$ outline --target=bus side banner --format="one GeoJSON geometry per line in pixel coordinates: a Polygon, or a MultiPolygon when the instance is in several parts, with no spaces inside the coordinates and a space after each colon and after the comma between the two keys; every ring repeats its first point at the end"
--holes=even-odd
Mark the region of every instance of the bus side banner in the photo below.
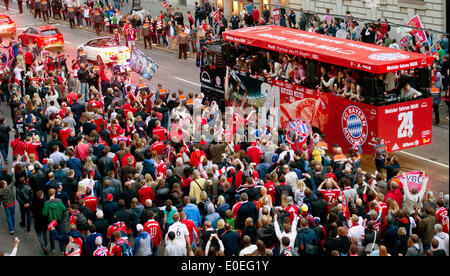
{"type": "Polygon", "coordinates": [[[319,130],[327,136],[326,141],[339,144],[344,151],[356,142],[362,146],[364,153],[371,154],[377,137],[381,137],[389,152],[410,148],[431,143],[432,139],[431,127],[432,123],[432,99],[430,98],[383,106],[375,106],[350,100],[339,96],[281,82],[275,82],[275,85],[280,86],[280,92],[281,126],[284,127],[289,120],[302,119],[309,121],[311,126],[319,130]]]}
{"type": "Polygon", "coordinates": [[[432,98],[427,98],[406,102],[378,107],[379,134],[381,138],[385,138],[384,143],[391,152],[419,146],[432,143],[432,98]]]}
{"type": "Polygon", "coordinates": [[[267,82],[261,77],[251,77],[236,71],[231,70],[232,76],[229,85],[233,95],[242,94],[243,89],[247,91],[249,105],[257,107],[269,106],[280,107],[280,125],[284,130],[289,120],[305,120],[309,122],[315,132],[319,131],[327,136],[325,140],[330,144],[337,143],[346,151],[356,143],[361,145],[364,153],[371,154],[376,143],[376,138],[381,137],[389,152],[397,151],[431,143],[432,139],[431,127],[432,123],[432,99],[428,98],[382,106],[376,106],[351,100],[334,94],[296,85],[279,80],[274,80],[267,82]]]}

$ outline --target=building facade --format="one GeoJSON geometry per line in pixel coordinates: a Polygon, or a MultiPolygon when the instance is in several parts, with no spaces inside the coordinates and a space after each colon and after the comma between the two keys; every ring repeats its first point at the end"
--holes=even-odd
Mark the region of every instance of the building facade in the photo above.
{"type": "MultiPolygon", "coordinates": [[[[441,32],[448,32],[447,11],[450,8],[447,0],[209,0],[209,2],[217,6],[222,6],[227,17],[231,16],[233,11],[239,13],[245,6],[252,2],[262,11],[263,5],[268,5],[271,11],[279,6],[285,6],[288,10],[292,8],[308,10],[318,12],[325,12],[328,8],[331,14],[335,14],[344,15],[346,11],[350,11],[354,17],[364,18],[376,20],[382,17],[387,18],[389,22],[400,24],[404,24],[415,15],[419,15],[425,28],[441,32]]],[[[193,10],[195,1],[202,4],[205,0],[167,0],[168,3],[180,8],[182,10],[193,10]]],[[[153,2],[163,2],[163,0],[145,0],[140,3],[153,2]]]]}

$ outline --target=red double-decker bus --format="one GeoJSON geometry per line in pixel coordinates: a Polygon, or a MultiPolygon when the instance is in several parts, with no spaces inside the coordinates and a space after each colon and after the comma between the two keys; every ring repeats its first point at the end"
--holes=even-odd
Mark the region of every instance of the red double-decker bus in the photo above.
{"type": "Polygon", "coordinates": [[[223,33],[223,41],[212,45],[206,45],[197,57],[197,64],[201,69],[202,90],[208,98],[224,104],[232,97],[245,95],[249,104],[258,107],[279,107],[281,112],[279,124],[284,128],[290,120],[302,119],[308,121],[316,131],[326,134],[326,142],[337,143],[344,147],[359,144],[365,153],[371,153],[377,137],[382,137],[390,152],[432,143],[432,101],[429,91],[431,83],[431,67],[435,58],[430,56],[396,49],[273,25],[267,25],[227,31],[223,33]],[[293,77],[289,70],[290,63],[302,68],[303,73],[293,77]],[[346,82],[344,92],[336,84],[336,79],[346,82]]]}

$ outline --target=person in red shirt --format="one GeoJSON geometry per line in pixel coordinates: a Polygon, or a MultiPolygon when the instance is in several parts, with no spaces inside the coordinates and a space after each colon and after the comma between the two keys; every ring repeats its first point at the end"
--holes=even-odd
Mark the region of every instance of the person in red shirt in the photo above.
{"type": "Polygon", "coordinates": [[[27,137],[25,141],[26,147],[26,151],[29,157],[33,153],[36,158],[36,160],[39,160],[39,157],[36,149],[41,145],[41,142],[39,140],[39,136],[33,135],[33,137],[27,137]]]}
{"type": "Polygon", "coordinates": [[[300,209],[295,205],[294,204],[293,198],[290,196],[287,197],[288,205],[284,210],[289,213],[289,218],[291,225],[296,214],[298,216],[300,213],[300,209]]]}
{"type": "Polygon", "coordinates": [[[131,157],[133,160],[133,164],[132,164],[135,168],[136,166],[136,158],[131,154],[130,149],[131,148],[126,147],[124,151],[125,151],[125,153],[121,161],[122,167],[128,164],[128,157],[131,157]]]}
{"type": "Polygon", "coordinates": [[[62,143],[65,148],[69,148],[67,147],[69,146],[67,140],[71,131],[74,131],[67,126],[69,126],[68,122],[64,122],[63,128],[59,131],[59,137],[62,143]]]}
{"type": "Polygon", "coordinates": [[[129,247],[131,247],[129,242],[128,239],[124,239],[119,231],[116,231],[112,233],[112,237],[114,241],[114,243],[111,243],[111,247],[110,252],[111,256],[122,256],[122,252],[121,245],[122,245],[126,243],[129,247]]]}
{"type": "Polygon", "coordinates": [[[148,232],[152,237],[153,246],[153,250],[152,251],[154,256],[156,256],[157,252],[157,248],[159,245],[162,239],[162,232],[159,223],[155,220],[154,219],[154,215],[153,211],[148,211],[148,216],[149,220],[144,224],[144,231],[148,232]]]}
{"type": "Polygon", "coordinates": [[[69,102],[70,105],[73,105],[76,101],[77,103],[78,97],[79,99],[79,94],[73,91],[72,87],[71,89],[66,97],[69,102]]]}
{"type": "Polygon", "coordinates": [[[317,190],[321,193],[324,199],[327,203],[327,212],[329,213],[330,210],[334,205],[341,193],[342,192],[337,183],[331,178],[327,178],[320,184],[317,190]],[[325,185],[326,189],[322,189],[323,185],[325,185]],[[335,189],[331,188],[335,187],[335,189]]]}
{"type": "Polygon", "coordinates": [[[442,225],[443,232],[447,233],[448,235],[449,231],[448,212],[446,208],[444,206],[444,200],[441,198],[439,198],[436,203],[437,205],[436,218],[437,216],[437,222],[442,225]]]}
{"type": "Polygon", "coordinates": [[[198,245],[199,245],[199,232],[195,224],[192,220],[186,219],[186,215],[184,211],[181,211],[180,214],[181,223],[185,225],[186,225],[187,228],[189,233],[189,238],[191,245],[192,246],[194,242],[194,235],[195,237],[195,244],[198,245]]]}
{"type": "Polygon", "coordinates": [[[157,135],[158,136],[160,141],[164,141],[168,139],[167,138],[168,133],[167,129],[161,126],[161,122],[158,120],[156,120],[155,123],[155,127],[152,132],[153,135],[157,135]]]}
{"type": "Polygon", "coordinates": [[[397,202],[399,208],[402,209],[403,199],[403,195],[402,191],[399,187],[398,183],[394,182],[392,183],[391,184],[391,190],[385,195],[384,202],[388,203],[387,202],[387,200],[390,198],[395,201],[397,202]]]}
{"type": "Polygon", "coordinates": [[[254,6],[252,14],[253,20],[254,20],[254,24],[257,25],[259,24],[259,20],[260,16],[259,15],[259,10],[255,7],[257,6],[254,6]]]}
{"type": "Polygon", "coordinates": [[[106,69],[106,65],[103,63],[100,65],[99,72],[101,84],[101,91],[103,95],[106,95],[107,90],[110,86],[110,82],[108,77],[107,77],[105,69],[106,69]]]}
{"type": "Polygon", "coordinates": [[[17,154],[21,156],[23,156],[25,152],[26,148],[26,146],[25,142],[21,141],[20,138],[20,134],[18,133],[16,133],[14,137],[16,138],[14,140],[10,142],[10,145],[13,151],[12,154],[14,156],[17,154]]]}
{"type": "Polygon", "coordinates": [[[34,54],[33,55],[32,51],[27,51],[29,52],[26,52],[24,56],[26,67],[26,71],[28,72],[30,68],[33,64],[35,59],[34,54]]]}
{"type": "Polygon", "coordinates": [[[157,135],[153,135],[153,139],[152,140],[156,141],[151,145],[150,150],[152,152],[154,152],[155,151],[158,156],[159,156],[163,155],[164,147],[165,149],[165,144],[159,140],[158,136],[157,135]]]}
{"type": "Polygon", "coordinates": [[[95,214],[97,209],[97,205],[98,201],[96,197],[92,195],[92,190],[89,188],[87,188],[85,194],[86,192],[86,197],[84,198],[85,204],[86,207],[88,208],[95,214]]]}
{"type": "Polygon", "coordinates": [[[259,157],[264,154],[260,147],[258,147],[256,142],[251,142],[251,146],[247,149],[247,154],[251,161],[252,162],[258,164],[259,164],[260,160],[260,158],[259,157]]]}
{"type": "Polygon", "coordinates": [[[381,207],[383,225],[383,231],[387,225],[386,221],[386,217],[388,209],[388,207],[386,203],[384,201],[384,196],[382,193],[378,193],[377,196],[377,200],[378,204],[375,209],[376,212],[378,212],[381,207]]]}
{"type": "Polygon", "coordinates": [[[142,188],[140,188],[138,192],[138,196],[139,200],[142,205],[145,205],[147,199],[149,199],[153,201],[155,200],[155,195],[154,197],[153,189],[144,181],[146,180],[142,180],[143,184],[142,188]]]}
{"type": "Polygon", "coordinates": [[[196,167],[200,164],[202,157],[203,156],[207,157],[203,150],[199,149],[197,144],[194,144],[193,147],[194,151],[190,154],[190,163],[191,167],[196,167]]]}
{"type": "Polygon", "coordinates": [[[273,200],[275,199],[276,192],[275,189],[275,183],[273,182],[275,175],[272,178],[272,175],[268,174],[266,174],[266,178],[267,182],[264,185],[264,186],[267,190],[267,194],[270,195],[273,200]]]}

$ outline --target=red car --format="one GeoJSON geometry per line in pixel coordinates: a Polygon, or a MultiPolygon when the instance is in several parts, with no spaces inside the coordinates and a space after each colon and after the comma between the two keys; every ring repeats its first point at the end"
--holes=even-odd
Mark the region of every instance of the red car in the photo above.
{"type": "Polygon", "coordinates": [[[27,45],[31,42],[37,44],[38,48],[44,49],[49,48],[63,48],[64,44],[64,39],[63,35],[57,28],[49,25],[42,26],[30,27],[20,34],[18,38],[19,42],[23,45],[27,45]]]}
{"type": "Polygon", "coordinates": [[[0,14],[0,35],[10,35],[14,36],[16,33],[16,24],[9,16],[4,14],[0,14]]]}

